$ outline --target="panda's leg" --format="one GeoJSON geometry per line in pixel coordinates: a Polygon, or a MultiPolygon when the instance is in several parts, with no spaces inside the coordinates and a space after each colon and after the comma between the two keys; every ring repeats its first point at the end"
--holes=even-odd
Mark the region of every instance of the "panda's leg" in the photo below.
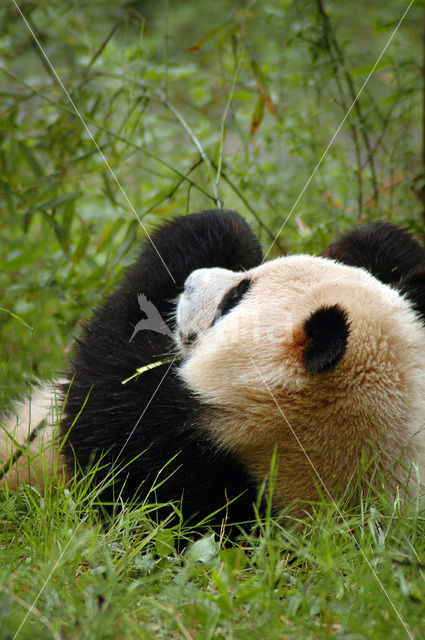
{"type": "MultiPolygon", "coordinates": [[[[197,419],[195,400],[179,381],[175,368],[170,364],[152,369],[149,374],[134,378],[136,369],[171,357],[176,348],[171,335],[174,328],[175,302],[191,272],[199,268],[220,267],[238,271],[251,268],[261,263],[261,250],[257,240],[242,217],[232,211],[214,210],[178,217],[158,227],[144,243],[140,256],[126,274],[115,292],[105,299],[84,327],[73,352],[68,378],[72,379],[61,425],[61,435],[64,439],[63,456],[70,474],[77,468],[87,469],[103,452],[107,452],[110,460],[128,463],[147,451],[139,465],[134,464],[132,474],[126,484],[126,490],[139,486],[149,473],[154,475],[175,456],[181,456],[182,442],[176,435],[197,419]],[[157,328],[146,326],[146,308],[158,322],[157,328]],[[161,317],[169,331],[161,331],[161,317]],[[132,376],[131,383],[122,383],[132,376]],[[142,419],[143,425],[136,429],[142,419]]],[[[188,443],[186,449],[197,449],[188,443]]]]}
{"type": "Polygon", "coordinates": [[[0,418],[0,485],[6,486],[13,491],[24,482],[42,490],[47,479],[53,475],[56,470],[60,472],[57,442],[58,424],[60,420],[60,403],[55,386],[50,384],[43,387],[33,389],[27,399],[16,405],[15,409],[7,415],[0,418]]]}
{"type": "Polygon", "coordinates": [[[181,293],[185,280],[191,272],[199,268],[220,267],[236,271],[250,269],[260,264],[262,257],[261,249],[258,241],[243,218],[235,212],[227,210],[207,210],[199,213],[177,217],[157,228],[144,243],[141,254],[135,264],[128,272],[119,290],[124,291],[128,299],[134,300],[140,291],[162,312],[166,313],[173,307],[175,298],[181,293]]]}

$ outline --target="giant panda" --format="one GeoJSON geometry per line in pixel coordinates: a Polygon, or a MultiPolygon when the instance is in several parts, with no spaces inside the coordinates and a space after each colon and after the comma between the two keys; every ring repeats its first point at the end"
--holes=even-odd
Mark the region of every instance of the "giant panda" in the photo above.
{"type": "Polygon", "coordinates": [[[158,505],[177,504],[186,523],[242,523],[252,521],[259,488],[266,485],[273,465],[274,481],[272,504],[275,513],[285,511],[300,517],[319,496],[338,501],[353,485],[360,491],[383,479],[392,492],[408,484],[413,494],[425,485],[425,250],[406,232],[385,223],[358,228],[336,240],[321,256],[291,255],[263,263],[260,246],[244,220],[233,211],[215,210],[175,218],[159,227],[144,244],[140,256],[116,290],[96,309],[76,342],[69,367],[61,383],[35,392],[32,428],[41,424],[40,434],[29,445],[33,465],[25,465],[25,456],[15,456],[9,442],[22,442],[28,434],[29,403],[23,404],[16,418],[5,418],[1,456],[11,462],[3,481],[15,486],[20,480],[37,481],[38,459],[50,469],[56,457],[68,478],[92,470],[103,504],[112,506],[125,501],[147,501],[158,505]],[[39,459],[34,452],[38,440],[48,449],[39,459]],[[54,425],[60,422],[59,436],[54,436],[54,425]]]}

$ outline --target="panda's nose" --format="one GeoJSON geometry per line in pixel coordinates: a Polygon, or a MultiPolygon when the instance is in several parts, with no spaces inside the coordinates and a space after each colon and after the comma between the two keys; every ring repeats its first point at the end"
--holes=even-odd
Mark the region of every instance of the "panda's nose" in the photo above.
{"type": "Polygon", "coordinates": [[[197,338],[197,336],[196,332],[190,332],[187,334],[185,334],[181,331],[179,331],[179,339],[181,343],[185,346],[189,346],[195,342],[197,338]]]}

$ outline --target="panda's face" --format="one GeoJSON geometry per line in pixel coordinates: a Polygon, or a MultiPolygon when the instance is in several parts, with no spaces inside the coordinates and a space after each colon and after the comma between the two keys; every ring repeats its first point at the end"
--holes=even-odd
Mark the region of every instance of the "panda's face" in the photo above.
{"type": "Polygon", "coordinates": [[[267,353],[280,345],[283,337],[293,338],[291,331],[298,329],[301,333],[309,315],[324,306],[338,305],[351,310],[351,316],[366,315],[373,311],[382,321],[386,314],[392,314],[394,306],[407,310],[407,306],[394,291],[380,283],[363,270],[355,269],[321,258],[306,256],[295,256],[275,260],[248,271],[238,273],[219,268],[201,269],[194,271],[186,280],[184,290],[178,300],[176,318],[176,343],[184,355],[188,356],[205,344],[213,344],[215,350],[221,345],[227,351],[231,344],[235,349],[234,355],[239,355],[241,346],[247,342],[252,356],[267,353]]]}
{"type": "Polygon", "coordinates": [[[266,263],[249,271],[237,273],[217,268],[196,270],[186,280],[185,289],[178,301],[176,340],[185,357],[181,373],[193,389],[211,402],[228,404],[246,389],[260,393],[258,377],[253,375],[254,361],[270,385],[289,392],[308,386],[312,378],[320,385],[322,381],[311,372],[342,369],[346,359],[350,367],[371,369],[369,363],[384,365],[384,358],[406,361],[410,356],[409,343],[415,346],[424,342],[424,333],[409,305],[396,291],[378,281],[364,270],[346,266],[324,258],[305,256],[291,256],[266,263]],[[311,346],[332,352],[322,368],[308,362],[311,346]],[[308,322],[312,316],[320,325],[320,331],[310,335],[308,322]],[[340,321],[333,315],[322,311],[331,308],[340,310],[340,321]]]}
{"type": "Polygon", "coordinates": [[[327,476],[329,467],[342,484],[352,474],[367,446],[388,451],[387,464],[391,456],[401,457],[407,446],[411,448],[417,424],[425,423],[425,331],[406,299],[362,269],[346,266],[325,258],[306,256],[292,256],[271,261],[246,272],[236,273],[221,269],[202,269],[192,273],[178,302],[176,340],[185,357],[180,372],[182,379],[203,401],[219,409],[223,419],[215,420],[210,427],[219,445],[236,451],[260,479],[266,476],[275,446],[286,461],[279,481],[283,496],[289,499],[292,486],[294,495],[311,497],[314,477],[307,492],[303,488],[311,472],[300,449],[301,443],[323,476],[327,476]]]}

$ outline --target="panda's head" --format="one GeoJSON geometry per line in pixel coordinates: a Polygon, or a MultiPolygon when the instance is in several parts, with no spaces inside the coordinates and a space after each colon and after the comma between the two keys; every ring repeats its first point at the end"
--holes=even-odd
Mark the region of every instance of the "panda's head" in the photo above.
{"type": "Polygon", "coordinates": [[[422,465],[425,458],[425,333],[421,323],[407,300],[394,289],[381,283],[363,269],[343,265],[328,259],[301,255],[277,259],[242,273],[213,268],[194,271],[187,279],[177,307],[176,340],[185,357],[179,373],[187,385],[203,402],[216,409],[214,419],[204,425],[219,446],[235,452],[259,481],[268,477],[272,455],[276,449],[279,466],[275,494],[278,507],[298,499],[309,501],[317,498],[317,487],[335,498],[342,493],[364,463],[365,456],[375,456],[376,462],[365,481],[378,471],[385,474],[390,487],[405,482],[410,464],[422,465]]]}

